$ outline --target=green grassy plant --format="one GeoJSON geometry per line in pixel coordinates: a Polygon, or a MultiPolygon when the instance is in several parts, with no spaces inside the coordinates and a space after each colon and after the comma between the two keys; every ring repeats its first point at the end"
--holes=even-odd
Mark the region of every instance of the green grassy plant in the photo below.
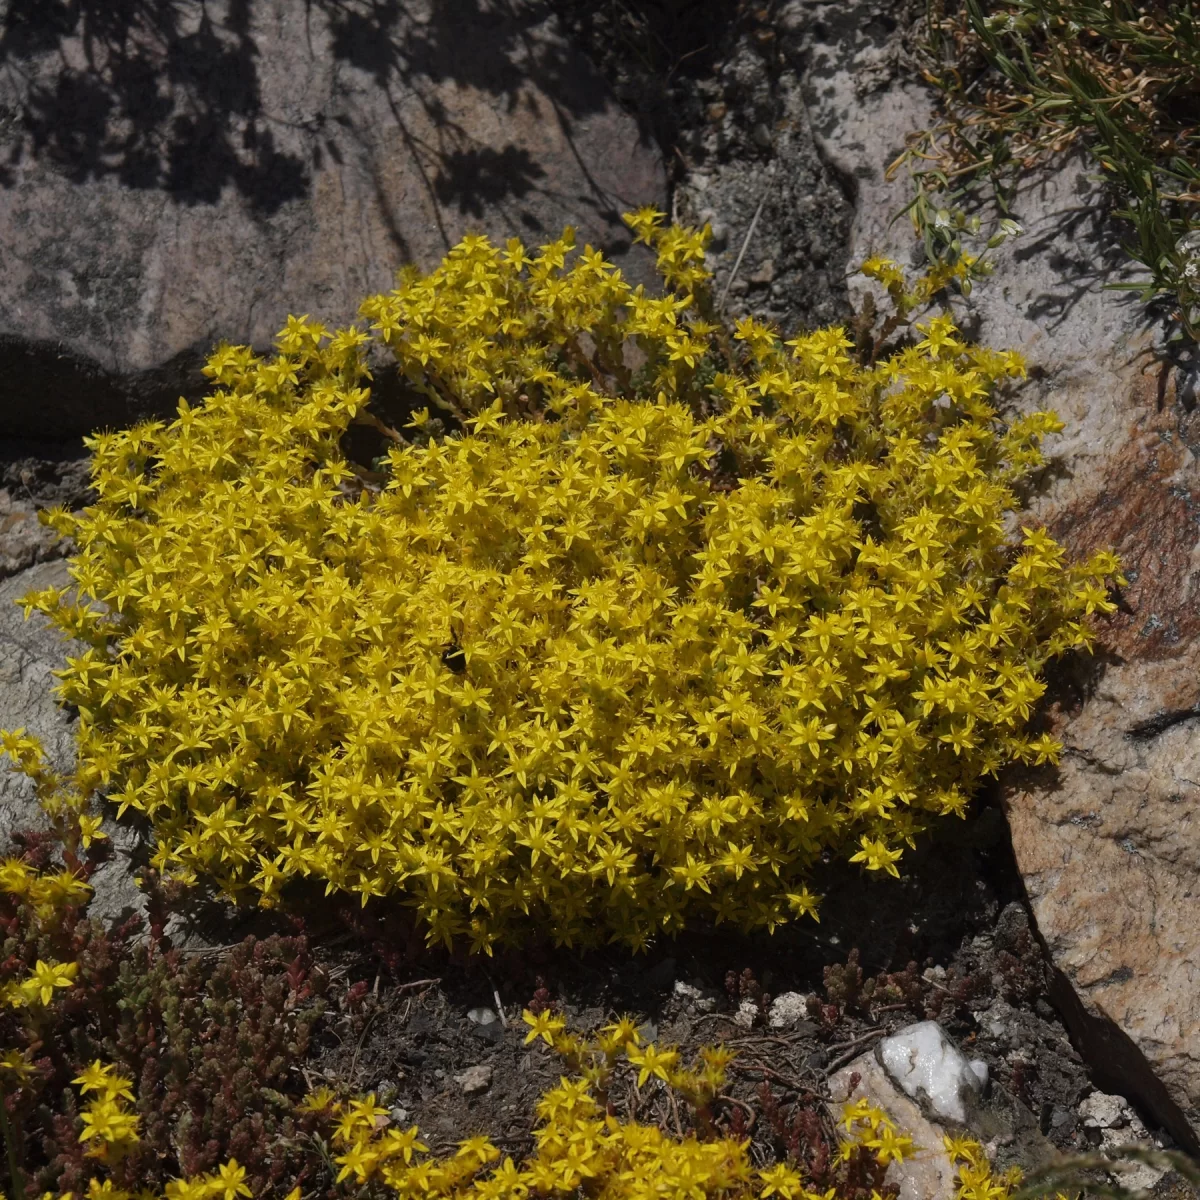
{"type": "Polygon", "coordinates": [[[907,209],[932,258],[954,257],[959,233],[967,222],[963,209],[980,181],[989,180],[1001,212],[1010,220],[1015,190],[1025,172],[1076,145],[1089,151],[1122,204],[1115,214],[1127,220],[1133,233],[1123,249],[1149,272],[1146,281],[1107,285],[1140,291],[1142,300],[1171,303],[1176,342],[1195,343],[1200,325],[1200,237],[1196,204],[1200,203],[1200,36],[1192,4],[1139,3],[1132,0],[1024,0],[987,6],[973,0],[954,6],[931,0],[923,49],[928,61],[924,77],[940,90],[945,122],[913,137],[888,174],[907,164],[916,189],[907,209]]]}

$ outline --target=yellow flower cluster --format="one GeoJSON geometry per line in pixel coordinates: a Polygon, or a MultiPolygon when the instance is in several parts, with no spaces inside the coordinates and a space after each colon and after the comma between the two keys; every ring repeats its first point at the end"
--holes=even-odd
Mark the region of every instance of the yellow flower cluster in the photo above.
{"type": "MultiPolygon", "coordinates": [[[[72,1081],[83,1094],[97,1093],[82,1110],[83,1130],[78,1140],[90,1144],[86,1154],[108,1165],[114,1165],[140,1141],[137,1130],[138,1118],[126,1105],[134,1101],[131,1080],[117,1074],[115,1069],[97,1060],[72,1081]]],[[[213,1172],[170,1181],[164,1189],[163,1200],[245,1200],[251,1196],[251,1190],[245,1182],[246,1168],[231,1159],[213,1172]]],[[[118,1187],[109,1179],[92,1178],[82,1200],[158,1200],[154,1192],[140,1191],[135,1194],[118,1187]]],[[[286,1200],[301,1200],[298,1187],[290,1193],[286,1200]]],[[[59,1194],[56,1200],[74,1200],[73,1192],[59,1194]]],[[[45,1192],[40,1200],[55,1200],[55,1193],[45,1192]]]]}
{"type": "MultiPolygon", "coordinates": [[[[590,248],[568,268],[568,236],[534,258],[469,237],[426,279],[408,271],[394,294],[363,305],[416,389],[466,417],[463,430],[392,446],[384,488],[353,493],[338,440],[368,402],[360,334],[290,318],[271,361],[222,346],[206,368],[219,387],[199,410],[180,402],[178,418],[90,438],[97,503],[77,518],[55,508],[40,518],[80,546],[71,566],[80,601],[53,587],[21,598],[90,649],[69,661],[57,694],[80,709],[78,767],[65,805],[83,812],[94,789],[150,817],[159,839],[154,864],[170,878],[213,877],[226,892],[274,904],[288,880],[308,875],[363,899],[397,892],[418,910],[432,941],[466,939],[479,950],[536,924],[565,943],[611,936],[636,946],[696,915],[765,928],[817,909],[809,869],[830,851],[887,873],[931,818],[962,813],[977,780],[1012,760],[1053,761],[1058,743],[1024,733],[1048,658],[1091,641],[1090,614],[1112,610],[1105,586],[1119,566],[1107,552],[1077,566],[1043,529],[1005,535],[1017,480],[1041,462],[1040,437],[1061,426],[1045,412],[1003,424],[987,400],[997,380],[1023,373],[1020,356],[965,345],[948,316],[930,318],[917,343],[865,368],[838,327],[783,341],[749,318],[729,337],[703,317],[703,234],[661,229],[653,212],[627,218],[656,251],[669,288],[660,300],[630,287],[590,248]]],[[[45,770],[20,730],[2,743],[26,769],[45,770]]]]}
{"type": "MultiPolygon", "coordinates": [[[[542,1037],[564,1056],[575,1071],[538,1101],[533,1153],[519,1165],[483,1135],[462,1141],[453,1155],[430,1157],[417,1127],[394,1128],[387,1109],[376,1104],[374,1095],[338,1104],[326,1089],[309,1095],[307,1110],[327,1113],[333,1121],[338,1183],[379,1181],[399,1197],[432,1200],[505,1200],[533,1195],[589,1195],[611,1200],[704,1200],[709,1197],[770,1200],[835,1200],[838,1190],[812,1191],[799,1171],[787,1164],[757,1170],[748,1156],[748,1142],[718,1135],[705,1110],[724,1082],[724,1067],[733,1056],[720,1048],[705,1048],[695,1070],[679,1068],[677,1051],[641,1044],[631,1020],[608,1025],[593,1042],[566,1033],[562,1019],[524,1014],[532,1028],[526,1042],[542,1037]],[[637,1069],[639,1088],[656,1076],[696,1107],[703,1133],[671,1136],[657,1127],[609,1115],[607,1093],[614,1072],[623,1059],[637,1069]]],[[[839,1162],[864,1147],[881,1164],[902,1160],[916,1149],[878,1109],[862,1101],[846,1107],[843,1123],[850,1137],[841,1144],[839,1162]]]]}
{"type": "MultiPolygon", "coordinates": [[[[13,896],[30,905],[37,916],[43,919],[48,918],[64,904],[79,904],[88,899],[93,889],[69,869],[53,873],[38,872],[20,858],[0,859],[0,891],[13,896]]],[[[4,738],[0,738],[0,744],[7,750],[9,742],[4,738]]]]}
{"type": "Polygon", "coordinates": [[[96,1060],[72,1081],[84,1096],[91,1092],[99,1093],[84,1106],[82,1113],[83,1129],[78,1140],[89,1145],[86,1154],[106,1162],[116,1162],[140,1139],[137,1130],[139,1118],[128,1109],[126,1102],[133,1103],[132,1080],[119,1075],[114,1068],[96,1060]]]}
{"type": "Polygon", "coordinates": [[[37,1004],[46,1005],[50,1003],[55,989],[72,987],[78,967],[76,963],[61,964],[57,963],[47,963],[39,959],[28,978],[18,981],[8,981],[0,986],[0,1002],[16,1008],[37,1004]]]}
{"type": "MultiPolygon", "coordinates": [[[[90,896],[92,888],[71,871],[65,870],[53,873],[39,872],[19,858],[0,859],[0,892],[12,896],[25,905],[35,921],[50,921],[64,904],[83,902],[90,896]]],[[[55,989],[64,989],[73,986],[78,967],[77,963],[55,963],[37,959],[29,975],[19,979],[0,979],[0,1005],[15,1008],[29,1008],[51,1004],[55,989]]],[[[0,1057],[0,1067],[8,1066],[12,1071],[18,1071],[15,1058],[11,1063],[0,1057]]]]}
{"type": "MultiPolygon", "coordinates": [[[[956,1200],[1007,1200],[1024,1179],[1024,1174],[1019,1167],[1013,1166],[999,1176],[994,1175],[983,1147],[969,1135],[945,1136],[943,1140],[947,1155],[957,1168],[956,1200]]],[[[1054,1200],[1078,1200],[1078,1196],[1071,1198],[1061,1191],[1054,1193],[1054,1200]]],[[[1048,1191],[1037,1194],[1050,1196],[1048,1191]]]]}
{"type": "Polygon", "coordinates": [[[625,347],[636,344],[647,358],[641,377],[644,388],[674,391],[683,385],[707,352],[715,326],[696,320],[693,293],[706,289],[709,277],[703,266],[709,230],[659,229],[663,214],[645,208],[626,217],[637,240],[654,245],[659,271],[671,290],[662,298],[651,298],[640,285],[632,290],[614,267],[589,245],[570,266],[566,259],[576,245],[572,228],[531,258],[517,239],[509,239],[505,251],[497,251],[484,236],[467,236],[429,276],[410,266],[401,270],[393,293],[367,298],[358,309],[392,352],[408,383],[436,406],[461,417],[498,400],[510,415],[586,401],[589,385],[611,380],[618,394],[631,396],[636,384],[625,347]]]}
{"type": "Polygon", "coordinates": [[[960,1135],[943,1137],[944,1147],[952,1163],[956,1165],[958,1174],[956,1194],[957,1200],[1006,1200],[1013,1188],[1021,1182],[1022,1174],[1019,1168],[1011,1168],[1002,1177],[993,1176],[991,1167],[982,1146],[972,1138],[960,1135]]]}
{"type": "MultiPolygon", "coordinates": [[[[93,841],[106,838],[107,834],[100,831],[101,819],[88,813],[88,794],[75,789],[73,776],[65,776],[53,769],[45,758],[39,740],[19,732],[0,731],[0,748],[13,759],[19,771],[33,781],[36,799],[54,834],[68,854],[77,854],[81,846],[85,851],[93,841]]],[[[79,903],[90,895],[90,888],[68,871],[54,876],[39,876],[21,862],[0,863],[0,889],[28,900],[41,915],[49,915],[60,902],[79,903]]]]}

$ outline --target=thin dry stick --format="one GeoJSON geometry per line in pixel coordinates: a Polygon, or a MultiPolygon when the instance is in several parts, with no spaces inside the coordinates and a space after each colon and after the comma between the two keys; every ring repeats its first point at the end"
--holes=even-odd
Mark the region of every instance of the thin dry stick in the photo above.
{"type": "Polygon", "coordinates": [[[848,1049],[859,1046],[874,1037],[883,1034],[885,1030],[878,1028],[869,1031],[845,1042],[826,1047],[827,1051],[839,1051],[848,1049]]]}
{"type": "Polygon", "coordinates": [[[499,992],[493,980],[488,975],[488,981],[492,988],[497,1013],[503,1028],[506,1030],[509,1026],[499,992]]]}
{"type": "Polygon", "coordinates": [[[856,1042],[853,1048],[825,1067],[826,1074],[831,1074],[849,1062],[857,1056],[859,1046],[875,1037],[882,1037],[886,1031],[880,1030],[856,1042]]]}
{"type": "Polygon", "coordinates": [[[774,178],[769,178],[744,239],[735,263],[718,302],[718,307],[723,308],[730,289],[739,269],[756,228],[772,184],[774,178]]]}
{"type": "Polygon", "coordinates": [[[428,978],[407,982],[399,985],[395,990],[400,992],[408,990],[440,984],[440,977],[436,978],[428,978]]]}
{"type": "Polygon", "coordinates": [[[400,444],[404,444],[404,438],[394,429],[387,425],[374,414],[364,410],[356,414],[351,423],[366,425],[374,428],[383,435],[400,444]]]}
{"type": "Polygon", "coordinates": [[[668,1085],[667,1090],[667,1094],[677,1135],[681,1140],[684,1136],[677,1101],[673,1089],[668,1085]]]}

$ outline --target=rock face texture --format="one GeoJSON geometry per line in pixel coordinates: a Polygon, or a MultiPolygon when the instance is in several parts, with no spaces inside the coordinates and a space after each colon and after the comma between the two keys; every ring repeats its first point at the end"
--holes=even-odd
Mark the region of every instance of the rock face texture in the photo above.
{"type": "MultiPolygon", "coordinates": [[[[540,244],[569,223],[618,258],[629,242],[618,216],[625,207],[667,201],[662,164],[583,57],[566,45],[543,6],[446,0],[382,7],[363,0],[191,0],[121,9],[0,0],[0,250],[0,435],[59,440],[174,408],[177,395],[204,395],[198,365],[219,337],[267,348],[289,312],[307,312],[332,326],[352,321],[362,296],[389,287],[402,261],[429,267],[468,228],[540,244]]],[[[1197,375],[1164,359],[1161,333],[1130,294],[1103,288],[1136,277],[1088,160],[1078,157],[1025,179],[1015,207],[1026,233],[994,253],[997,271],[954,309],[971,338],[1025,354],[1031,376],[1007,401],[1015,412],[1052,406],[1068,425],[1047,447],[1055,458],[1031,495],[1032,513],[1078,556],[1107,545],[1122,555],[1128,580],[1118,613],[1102,622],[1099,651],[1058,669],[1044,720],[1067,749],[1058,769],[1009,775],[1003,791],[1015,855],[1038,931],[1057,969],[1057,1003],[1102,1089],[1128,1097],[1184,1146],[1200,1150],[1200,418],[1197,375]]],[[[845,318],[865,287],[847,274],[872,251],[913,261],[906,174],[884,179],[907,134],[932,124],[932,96],[898,68],[897,7],[878,0],[791,0],[773,9],[772,26],[741,43],[695,100],[702,117],[689,132],[672,207],[681,219],[713,222],[717,291],[731,316],[750,311],[793,329],[845,318]]],[[[28,725],[67,765],[71,728],[48,693],[64,650],[8,601],[63,571],[31,508],[61,498],[40,491],[35,461],[0,467],[0,726],[28,725]]],[[[28,814],[27,783],[0,772],[0,825],[28,814]]],[[[631,252],[622,263],[634,279],[649,265],[631,252]]]]}
{"type": "MultiPolygon", "coordinates": [[[[197,371],[219,338],[267,348],[289,313],[309,313],[332,328],[352,321],[363,296],[393,287],[395,270],[407,261],[429,269],[464,232],[476,230],[540,245],[574,223],[578,236],[620,256],[630,245],[620,212],[666,199],[662,164],[583,57],[566,46],[542,5],[496,5],[470,0],[379,6],[364,0],[300,4],[287,0],[224,0],[102,9],[0,0],[0,276],[0,437],[67,438],[151,412],[173,414],[178,395],[201,396],[207,382],[197,371]]],[[[640,247],[626,265],[634,278],[650,264],[640,247]]]]}
{"type": "MultiPolygon", "coordinates": [[[[1058,1000],[1100,1086],[1132,1096],[1181,1143],[1195,1149],[1200,1128],[1200,646],[1200,427],[1191,375],[1165,360],[1161,334],[1130,294],[1103,287],[1135,277],[1088,161],[1080,156],[1031,177],[1022,187],[1015,210],[1026,232],[996,252],[997,270],[955,309],[963,327],[982,344],[1022,351],[1031,377],[1011,398],[1014,409],[1054,408],[1068,427],[1046,446],[1054,459],[1031,500],[1033,515],[1077,556],[1108,545],[1121,555],[1128,580],[1118,613],[1104,621],[1096,656],[1066,663],[1057,673],[1046,723],[1067,748],[1059,769],[1009,776],[1004,793],[1015,853],[1039,932],[1058,970],[1058,1000]]],[[[815,66],[804,81],[813,128],[828,159],[856,179],[856,209],[848,246],[851,269],[874,250],[911,262],[914,246],[906,218],[888,225],[910,196],[905,175],[888,184],[883,169],[901,151],[905,132],[930,125],[930,97],[910,83],[864,92],[863,76],[842,47],[822,47],[814,31],[824,5],[793,5],[796,34],[815,66]]]]}

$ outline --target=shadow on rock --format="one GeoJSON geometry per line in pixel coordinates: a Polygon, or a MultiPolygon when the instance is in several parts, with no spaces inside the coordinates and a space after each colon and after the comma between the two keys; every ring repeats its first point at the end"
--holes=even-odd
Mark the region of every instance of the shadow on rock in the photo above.
{"type": "MultiPolygon", "coordinates": [[[[280,151],[263,110],[259,87],[258,49],[248,30],[248,5],[234,0],[223,23],[214,21],[207,10],[188,4],[150,0],[77,0],[49,4],[33,0],[11,0],[0,35],[0,63],[14,71],[21,60],[56,49],[71,63],[49,84],[34,82],[25,95],[20,118],[25,134],[10,150],[11,162],[28,153],[48,161],[75,183],[113,175],[126,187],[164,190],[183,203],[215,203],[225,185],[233,184],[255,209],[268,213],[308,190],[308,170],[302,158],[280,151]]],[[[11,171],[0,182],[12,183],[11,171]]]]}
{"type": "MultiPolygon", "coordinates": [[[[305,156],[279,149],[275,127],[295,124],[263,104],[261,49],[252,32],[251,0],[228,0],[223,11],[183,0],[11,0],[0,29],[0,65],[17,74],[28,59],[56,51],[65,64],[49,81],[31,80],[19,106],[20,135],[9,150],[9,166],[0,164],[0,185],[9,186],[16,180],[10,167],[27,154],[50,163],[75,184],[111,175],[130,188],[163,190],[183,204],[213,204],[230,184],[260,213],[268,215],[311,189],[311,170],[305,156]]],[[[446,81],[487,92],[511,111],[525,99],[530,82],[548,97],[559,125],[569,140],[573,119],[603,110],[607,98],[597,76],[574,69],[569,55],[532,31],[545,22],[550,10],[538,3],[492,5],[486,0],[456,0],[423,6],[389,0],[306,0],[308,21],[320,9],[329,23],[333,57],[368,73],[393,96],[417,100],[439,131],[439,145],[431,148],[414,134],[413,150],[436,160],[432,184],[442,203],[456,202],[463,211],[482,216],[479,200],[525,195],[542,172],[518,146],[474,147],[446,113],[434,87],[446,81]]],[[[303,123],[319,134],[322,119],[303,123]]],[[[314,145],[315,166],[323,152],[314,145]]]]}

